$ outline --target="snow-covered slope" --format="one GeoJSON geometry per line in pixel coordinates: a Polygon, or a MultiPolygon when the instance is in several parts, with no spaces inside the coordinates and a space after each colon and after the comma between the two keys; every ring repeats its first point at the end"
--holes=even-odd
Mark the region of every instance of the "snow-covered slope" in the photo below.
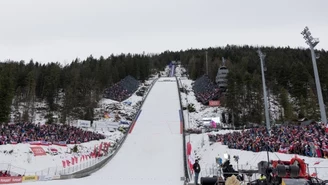
{"type": "Polygon", "coordinates": [[[126,140],[122,147],[114,158],[104,167],[96,173],[88,177],[81,179],[76,179],[64,181],[60,181],[37,182],[32,184],[55,184],[59,183],[63,185],[70,184],[88,185],[93,184],[100,184],[131,185],[137,184],[148,185],[158,184],[173,185],[183,184],[180,178],[184,175],[183,166],[182,143],[182,138],[179,114],[180,107],[177,87],[175,78],[160,78],[154,85],[143,106],[142,111],[131,133],[126,140]]]}

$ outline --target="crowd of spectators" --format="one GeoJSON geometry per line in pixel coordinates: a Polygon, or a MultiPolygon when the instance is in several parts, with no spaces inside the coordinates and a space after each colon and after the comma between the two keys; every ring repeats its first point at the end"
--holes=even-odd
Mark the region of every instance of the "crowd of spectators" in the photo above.
{"type": "Polygon", "coordinates": [[[0,127],[0,145],[14,143],[20,143],[36,141],[41,141],[54,143],[59,142],[66,144],[76,144],[90,141],[95,140],[105,139],[105,136],[94,132],[88,131],[83,130],[83,129],[67,125],[52,124],[50,125],[44,124],[44,125],[29,123],[17,123],[13,124],[9,124],[5,125],[3,123],[0,127]]]}
{"type": "Polygon", "coordinates": [[[328,158],[328,138],[325,134],[325,125],[316,123],[302,126],[295,125],[283,126],[278,126],[272,127],[271,136],[270,137],[265,127],[255,128],[244,130],[239,132],[237,131],[230,133],[225,134],[209,135],[209,139],[213,141],[218,141],[232,149],[236,149],[257,152],[271,150],[269,151],[284,153],[301,155],[311,157],[315,157],[328,158]]]}
{"type": "Polygon", "coordinates": [[[8,174],[8,171],[0,171],[0,177],[10,177],[11,176],[9,172],[8,174]]]}
{"type": "Polygon", "coordinates": [[[206,104],[208,104],[208,102],[219,95],[219,90],[218,86],[213,83],[208,77],[207,75],[203,75],[203,76],[199,78],[194,82],[193,89],[194,92],[197,100],[198,101],[205,105],[206,104]]]}
{"type": "Polygon", "coordinates": [[[131,76],[128,76],[123,79],[110,87],[106,89],[105,89],[103,97],[106,98],[118,101],[120,101],[120,102],[126,99],[132,95],[138,88],[140,84],[136,79],[131,76]]]}

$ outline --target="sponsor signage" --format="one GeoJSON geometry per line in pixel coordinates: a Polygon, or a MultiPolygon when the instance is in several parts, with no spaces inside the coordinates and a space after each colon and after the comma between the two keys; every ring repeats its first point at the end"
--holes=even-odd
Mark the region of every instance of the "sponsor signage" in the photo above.
{"type": "Polygon", "coordinates": [[[36,156],[42,156],[46,155],[46,153],[42,147],[30,147],[35,157],[36,156]]]}
{"type": "Polygon", "coordinates": [[[37,181],[38,180],[38,176],[23,176],[22,181],[24,182],[37,181]]]}
{"type": "Polygon", "coordinates": [[[52,180],[59,180],[60,179],[60,175],[54,175],[53,177],[52,175],[52,180]]]}
{"type": "Polygon", "coordinates": [[[8,184],[17,183],[21,183],[22,181],[22,177],[0,177],[0,184],[8,184]]]}
{"type": "Polygon", "coordinates": [[[219,100],[213,101],[214,100],[210,101],[209,102],[209,106],[214,106],[212,107],[220,106],[220,101],[219,100]]]}
{"type": "Polygon", "coordinates": [[[119,126],[119,123],[115,122],[98,121],[93,121],[94,126],[98,129],[99,128],[116,128],[116,130],[119,126]]]}
{"type": "Polygon", "coordinates": [[[91,127],[91,121],[85,120],[78,120],[78,127],[82,127],[87,128],[91,127]]]}
{"type": "Polygon", "coordinates": [[[49,181],[53,179],[53,177],[51,176],[39,176],[38,179],[40,181],[49,181]]]}

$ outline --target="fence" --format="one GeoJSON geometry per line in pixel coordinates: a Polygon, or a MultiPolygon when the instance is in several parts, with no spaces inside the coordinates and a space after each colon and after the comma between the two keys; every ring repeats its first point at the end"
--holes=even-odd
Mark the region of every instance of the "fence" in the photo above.
{"type": "Polygon", "coordinates": [[[175,76],[177,85],[179,98],[180,108],[180,114],[182,125],[183,144],[183,151],[184,167],[185,177],[185,181],[188,182],[190,181],[190,172],[188,166],[187,158],[186,145],[186,140],[185,127],[185,123],[183,110],[181,96],[180,92],[179,81],[177,77],[176,78],[175,76]]]}

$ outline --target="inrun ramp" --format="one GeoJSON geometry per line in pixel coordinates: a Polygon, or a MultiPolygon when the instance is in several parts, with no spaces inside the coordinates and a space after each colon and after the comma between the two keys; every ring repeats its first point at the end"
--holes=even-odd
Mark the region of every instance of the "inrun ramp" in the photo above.
{"type": "Polygon", "coordinates": [[[183,159],[183,148],[182,133],[179,113],[180,107],[179,97],[176,78],[172,77],[164,77],[157,80],[145,101],[138,119],[129,135],[119,151],[107,165],[95,173],[88,177],[77,179],[58,181],[50,181],[36,182],[32,184],[44,184],[57,183],[61,185],[70,185],[74,184],[85,185],[171,185],[182,185],[183,181],[180,178],[184,176],[183,159]]]}

